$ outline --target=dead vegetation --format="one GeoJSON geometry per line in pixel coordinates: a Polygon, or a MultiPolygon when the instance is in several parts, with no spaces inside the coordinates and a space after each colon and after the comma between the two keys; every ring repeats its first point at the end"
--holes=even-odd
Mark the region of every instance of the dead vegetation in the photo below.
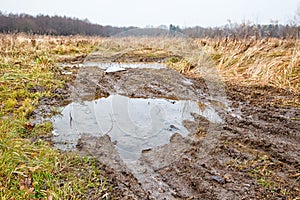
{"type": "Polygon", "coordinates": [[[215,40],[211,39],[204,39],[197,41],[203,46],[214,61],[219,69],[223,77],[226,81],[244,85],[251,85],[272,86],[276,88],[282,88],[296,92],[300,92],[300,40],[292,39],[285,39],[268,38],[257,40],[253,38],[236,40],[224,38],[215,40]]]}

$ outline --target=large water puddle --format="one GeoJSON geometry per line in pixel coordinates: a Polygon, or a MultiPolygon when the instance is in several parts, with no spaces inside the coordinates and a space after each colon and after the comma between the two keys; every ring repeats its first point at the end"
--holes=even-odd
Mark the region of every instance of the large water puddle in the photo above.
{"type": "Polygon", "coordinates": [[[76,145],[78,141],[83,134],[88,134],[96,137],[100,137],[106,134],[109,135],[119,153],[121,158],[125,161],[135,161],[140,157],[142,150],[146,150],[169,143],[170,138],[174,133],[178,133],[185,137],[189,132],[183,124],[184,120],[194,121],[193,113],[204,116],[210,121],[214,123],[221,123],[222,120],[212,106],[206,105],[202,103],[186,100],[181,100],[177,101],[173,100],[152,98],[154,99],[132,98],[120,95],[111,95],[106,98],[101,98],[93,101],[73,102],[62,109],[62,113],[53,118],[54,134],[53,142],[59,149],[66,150],[72,150],[76,145]]]}

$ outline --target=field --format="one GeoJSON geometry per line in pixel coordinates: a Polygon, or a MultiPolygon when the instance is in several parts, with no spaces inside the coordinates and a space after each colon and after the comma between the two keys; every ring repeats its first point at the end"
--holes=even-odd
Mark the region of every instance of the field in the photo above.
{"type": "Polygon", "coordinates": [[[256,40],[252,38],[239,40],[225,39],[139,38],[105,38],[74,36],[66,37],[18,35],[0,35],[0,134],[0,199],[143,199],[167,197],[176,199],[299,199],[300,193],[300,139],[299,135],[300,129],[300,40],[268,38],[256,40]],[[184,125],[190,133],[185,137],[175,133],[170,137],[170,142],[152,149],[143,149],[139,162],[131,167],[122,161],[113,141],[105,136],[98,138],[91,135],[82,135],[73,152],[65,152],[57,149],[53,140],[53,124],[48,120],[43,120],[61,112],[60,107],[66,105],[79,97],[85,100],[104,98],[115,93],[134,98],[180,100],[195,100],[201,109],[204,104],[212,106],[224,121],[221,125],[207,120],[200,115],[194,115],[194,121],[184,121],[184,125]],[[102,62],[134,63],[139,62],[147,63],[158,62],[163,63],[169,67],[159,71],[152,69],[128,69],[111,73],[105,73],[98,68],[79,68],[79,63],[102,62]],[[181,84],[187,80],[186,86],[181,84]],[[66,64],[61,66],[56,63],[66,64]]]}

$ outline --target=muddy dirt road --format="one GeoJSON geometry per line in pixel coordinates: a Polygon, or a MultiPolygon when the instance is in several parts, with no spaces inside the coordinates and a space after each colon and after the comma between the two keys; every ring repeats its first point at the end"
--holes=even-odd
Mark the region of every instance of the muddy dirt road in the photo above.
{"type": "MultiPolygon", "coordinates": [[[[229,84],[223,84],[222,89],[227,98],[216,98],[210,90],[209,83],[197,74],[181,74],[160,64],[142,63],[125,64],[109,63],[101,63],[86,63],[80,66],[64,65],[61,71],[70,81],[65,91],[55,91],[60,95],[67,106],[62,109],[62,116],[53,118],[54,130],[53,144],[59,149],[76,151],[80,154],[95,156],[103,165],[102,170],[113,188],[112,194],[115,199],[297,199],[300,195],[300,109],[290,106],[280,106],[280,99],[295,99],[295,94],[270,88],[246,87],[229,84]]],[[[98,199],[97,195],[91,191],[90,199],[98,199]]]]}

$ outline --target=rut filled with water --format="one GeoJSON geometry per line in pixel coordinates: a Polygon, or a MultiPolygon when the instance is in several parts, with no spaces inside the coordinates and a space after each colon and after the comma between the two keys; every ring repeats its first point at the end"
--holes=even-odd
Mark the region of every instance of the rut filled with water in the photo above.
{"type": "Polygon", "coordinates": [[[161,168],[168,166],[181,157],[200,140],[203,146],[201,155],[206,155],[211,149],[219,135],[218,126],[223,123],[222,116],[226,113],[232,114],[228,102],[223,99],[215,98],[219,95],[210,94],[203,79],[190,79],[159,63],[148,64],[136,63],[95,63],[86,63],[79,66],[79,71],[72,89],[72,102],[61,109],[61,114],[53,117],[53,141],[55,146],[62,150],[75,150],[98,158],[101,162],[117,171],[133,174],[144,190],[149,192],[151,198],[158,198],[162,196],[173,198],[176,192],[160,179],[161,175],[156,171],[161,168]]]}

